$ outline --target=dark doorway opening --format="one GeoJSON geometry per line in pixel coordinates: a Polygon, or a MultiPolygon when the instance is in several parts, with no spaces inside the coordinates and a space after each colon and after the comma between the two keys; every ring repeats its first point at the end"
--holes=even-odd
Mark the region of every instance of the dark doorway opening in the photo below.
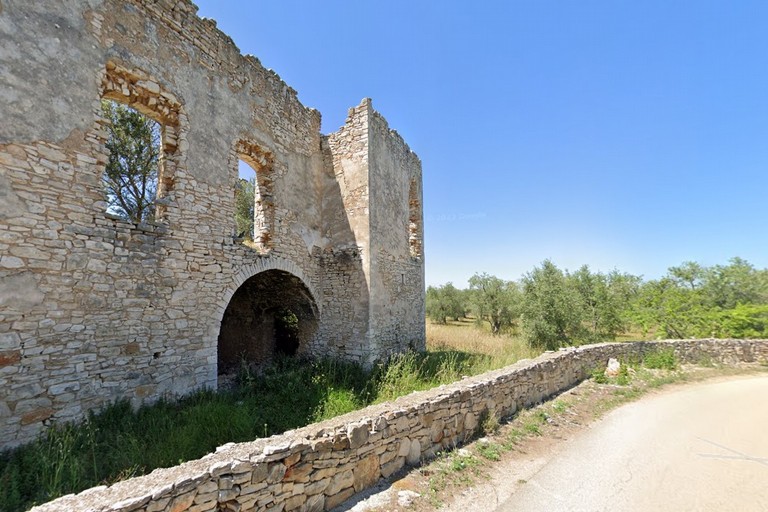
{"type": "Polygon", "coordinates": [[[275,317],[275,323],[274,327],[275,337],[275,352],[282,355],[295,355],[300,345],[300,334],[298,317],[294,314],[292,310],[286,308],[278,311],[275,317]]]}
{"type": "Polygon", "coordinates": [[[252,276],[235,292],[223,315],[218,342],[218,375],[233,374],[245,364],[251,367],[261,366],[273,359],[276,354],[292,356],[303,352],[317,330],[317,309],[310,292],[299,278],[285,271],[270,270],[252,276]]]}

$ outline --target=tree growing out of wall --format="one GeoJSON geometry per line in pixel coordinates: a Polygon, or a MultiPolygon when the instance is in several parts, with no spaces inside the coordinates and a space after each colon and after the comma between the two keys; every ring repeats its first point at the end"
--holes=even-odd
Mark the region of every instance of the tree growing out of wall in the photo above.
{"type": "Polygon", "coordinates": [[[103,114],[108,121],[108,136],[106,147],[109,155],[107,164],[103,177],[103,183],[108,206],[107,211],[136,223],[144,223],[154,220],[160,153],[160,127],[156,122],[127,106],[105,99],[102,103],[103,114]]]}

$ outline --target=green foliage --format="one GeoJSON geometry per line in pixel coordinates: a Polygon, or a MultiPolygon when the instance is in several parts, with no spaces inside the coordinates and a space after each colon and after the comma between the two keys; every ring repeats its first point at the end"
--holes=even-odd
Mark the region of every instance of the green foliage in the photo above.
{"type": "Polygon", "coordinates": [[[621,386],[625,386],[629,384],[630,380],[629,368],[627,364],[622,364],[619,369],[618,374],[616,378],[616,383],[621,386]]]}
{"type": "Polygon", "coordinates": [[[501,454],[502,448],[499,444],[492,442],[479,442],[477,446],[477,451],[479,455],[486,459],[493,461],[497,461],[501,459],[501,454]]]}
{"type": "Polygon", "coordinates": [[[768,289],[766,288],[765,271],[758,271],[749,262],[737,257],[731,259],[728,265],[717,265],[707,270],[703,288],[705,303],[709,306],[724,309],[731,309],[740,304],[764,303],[768,301],[768,289]]]}
{"type": "Polygon", "coordinates": [[[701,288],[706,275],[706,269],[697,263],[695,262],[687,261],[679,266],[671,267],[668,269],[668,273],[671,279],[678,285],[691,290],[695,290],[701,288]]]}
{"type": "Polygon", "coordinates": [[[670,268],[668,276],[643,284],[633,304],[632,319],[646,332],[657,331],[661,336],[679,338],[716,336],[721,337],[760,337],[766,335],[765,308],[768,304],[768,270],[755,270],[751,264],[739,258],[732,258],[728,265],[719,265],[712,267],[704,267],[692,262],[687,262],[680,266],[670,268]]]}
{"type": "Polygon", "coordinates": [[[582,311],[579,294],[569,281],[565,273],[558,268],[550,260],[545,260],[540,267],[537,267],[523,277],[523,330],[528,341],[531,346],[548,350],[555,350],[561,346],[573,344],[582,334],[582,311]]]}
{"type": "Polygon", "coordinates": [[[495,410],[484,410],[481,414],[478,423],[478,429],[477,434],[489,435],[497,432],[501,425],[495,410]]]}
{"type": "Polygon", "coordinates": [[[473,312],[478,319],[489,322],[492,334],[496,335],[500,334],[503,328],[512,326],[520,315],[521,296],[517,284],[511,281],[505,281],[499,278],[484,273],[476,274],[469,279],[469,289],[473,312]]]}
{"type": "Polygon", "coordinates": [[[130,221],[141,223],[153,220],[158,180],[158,165],[160,153],[160,130],[158,124],[131,108],[109,100],[102,100],[102,113],[109,122],[106,146],[109,155],[103,178],[103,183],[109,212],[121,216],[130,221]]]}
{"type": "Polygon", "coordinates": [[[768,337],[768,304],[739,304],[731,309],[719,310],[714,313],[716,319],[713,334],[717,337],[723,338],[727,337],[738,338],[761,338],[768,337]]]}
{"type": "Polygon", "coordinates": [[[549,417],[545,411],[539,409],[537,410],[530,411],[530,413],[525,415],[522,421],[522,428],[524,433],[528,435],[533,435],[537,436],[541,435],[541,427],[546,424],[549,417]]]}
{"type": "Polygon", "coordinates": [[[629,323],[628,310],[631,299],[636,295],[639,284],[639,278],[613,270],[610,274],[592,273],[585,264],[576,272],[569,276],[570,283],[576,290],[580,298],[582,317],[582,326],[584,330],[577,338],[577,342],[582,343],[614,340],[616,336],[626,330],[629,323]]]}
{"type": "Polygon", "coordinates": [[[379,365],[377,369],[378,373],[376,377],[378,381],[378,396],[384,401],[393,399],[416,389],[420,389],[423,364],[423,360],[420,355],[414,352],[408,352],[410,353],[394,355],[386,365],[379,365]]]}
{"type": "Polygon", "coordinates": [[[239,178],[235,185],[235,211],[236,233],[239,238],[243,238],[249,241],[253,241],[254,231],[255,186],[255,177],[249,179],[239,178]]]}
{"type": "Polygon", "coordinates": [[[594,368],[591,374],[591,378],[598,384],[603,384],[608,382],[608,379],[605,373],[605,367],[594,368]]]}
{"type": "MultiPolygon", "coordinates": [[[[642,282],[641,278],[614,270],[608,273],[592,272],[586,264],[571,274],[547,260],[522,277],[520,284],[485,274],[476,274],[469,281],[469,291],[458,290],[450,284],[438,288],[430,287],[427,291],[427,314],[435,322],[443,322],[451,316],[448,297],[462,297],[461,293],[468,293],[472,311],[478,320],[489,324],[496,335],[506,327],[515,327],[519,323],[526,341],[534,349],[555,350],[563,346],[614,340],[623,333],[639,331],[643,337],[675,338],[682,339],[693,337],[768,337],[766,313],[768,306],[768,269],[760,270],[740,258],[732,258],[727,265],[706,267],[694,262],[687,262],[669,269],[668,274],[659,279],[642,282]]],[[[461,302],[466,310],[466,298],[461,302]]]]}
{"type": "Polygon", "coordinates": [[[673,349],[669,348],[670,349],[660,349],[652,351],[644,355],[643,360],[643,364],[646,368],[655,369],[674,370],[678,368],[678,362],[673,349]]]}
{"type": "Polygon", "coordinates": [[[635,304],[635,318],[645,331],[656,330],[661,332],[664,337],[681,339],[693,336],[706,331],[709,325],[707,310],[703,303],[703,294],[701,290],[682,287],[674,280],[670,278],[663,278],[657,281],[650,281],[642,286],[635,304]]]}
{"type": "Polygon", "coordinates": [[[434,322],[440,324],[445,324],[448,317],[457,320],[465,316],[469,305],[466,291],[455,288],[450,282],[442,286],[436,287],[431,286],[427,288],[426,295],[426,315],[434,322]]]}

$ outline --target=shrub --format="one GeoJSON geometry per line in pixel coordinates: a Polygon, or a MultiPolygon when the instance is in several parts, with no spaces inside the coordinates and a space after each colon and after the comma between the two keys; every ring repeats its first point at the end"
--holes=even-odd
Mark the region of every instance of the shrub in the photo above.
{"type": "Polygon", "coordinates": [[[650,369],[676,370],[678,366],[678,362],[673,349],[669,348],[670,349],[658,349],[644,355],[643,362],[644,366],[650,369]]]}

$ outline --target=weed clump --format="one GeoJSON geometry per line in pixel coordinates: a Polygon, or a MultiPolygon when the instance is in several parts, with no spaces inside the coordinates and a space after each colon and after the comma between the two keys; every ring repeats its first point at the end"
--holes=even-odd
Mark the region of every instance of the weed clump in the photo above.
{"type": "Polygon", "coordinates": [[[643,365],[647,368],[651,369],[672,370],[676,370],[679,366],[677,358],[672,348],[666,349],[658,349],[646,354],[643,359],[643,365]]]}
{"type": "Polygon", "coordinates": [[[600,384],[604,384],[608,382],[608,379],[605,373],[605,368],[598,367],[594,369],[591,373],[591,377],[596,383],[600,384]]]}

